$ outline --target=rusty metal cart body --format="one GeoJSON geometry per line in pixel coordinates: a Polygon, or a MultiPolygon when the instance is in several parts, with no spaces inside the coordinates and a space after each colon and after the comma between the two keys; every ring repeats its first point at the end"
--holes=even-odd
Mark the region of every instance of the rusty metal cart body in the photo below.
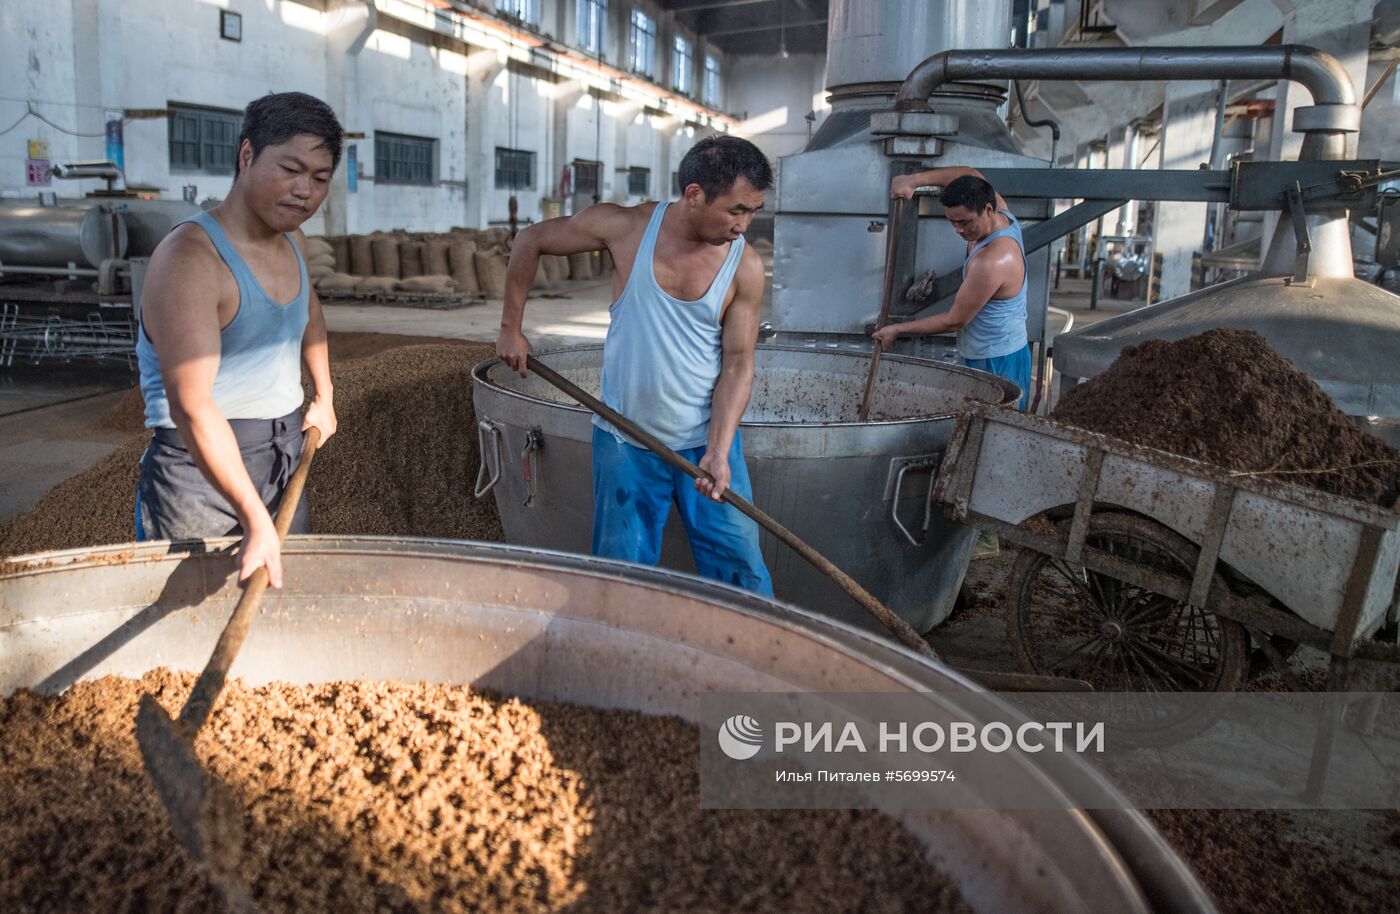
{"type": "MultiPolygon", "coordinates": [[[[1373,505],[1218,467],[1008,410],[975,408],[962,417],[945,454],[928,508],[939,505],[958,520],[988,530],[1023,550],[1008,582],[1008,632],[1023,666],[1038,673],[1069,669],[1101,688],[1229,691],[1240,685],[1251,639],[1295,689],[1282,655],[1300,643],[1330,654],[1327,691],[1345,692],[1356,661],[1400,662],[1396,641],[1397,571],[1400,567],[1400,514],[1373,505]],[[1078,639],[1058,661],[1048,659],[1047,638],[1078,639]],[[1092,611],[1068,607],[1060,613],[1046,608],[1055,590],[1092,611]]],[[[1321,791],[1339,712],[1322,721],[1309,779],[1309,792],[1321,791]]],[[[1167,737],[1180,738],[1211,724],[1207,714],[1168,727],[1167,737]]]]}

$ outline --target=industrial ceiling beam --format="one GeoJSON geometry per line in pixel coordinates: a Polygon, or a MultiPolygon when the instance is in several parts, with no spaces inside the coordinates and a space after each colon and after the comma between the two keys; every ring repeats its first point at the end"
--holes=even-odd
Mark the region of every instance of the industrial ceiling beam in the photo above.
{"type": "Polygon", "coordinates": [[[688,0],[683,0],[668,7],[668,11],[679,14],[707,10],[775,2],[775,0],[688,0]]]}
{"type": "Polygon", "coordinates": [[[827,22],[826,18],[817,19],[794,22],[752,25],[740,28],[732,28],[713,30],[706,30],[702,33],[707,37],[768,31],[777,31],[781,29],[786,29],[790,30],[800,28],[820,26],[826,26],[827,22]]]}

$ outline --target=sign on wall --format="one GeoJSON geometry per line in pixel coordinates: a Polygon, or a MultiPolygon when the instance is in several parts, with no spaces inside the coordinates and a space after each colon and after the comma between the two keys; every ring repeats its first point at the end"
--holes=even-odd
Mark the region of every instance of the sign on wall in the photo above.
{"type": "Polygon", "coordinates": [[[109,113],[105,126],[106,152],[106,159],[112,162],[120,169],[125,170],[124,159],[124,145],[123,122],[120,114],[113,115],[109,113]]]}

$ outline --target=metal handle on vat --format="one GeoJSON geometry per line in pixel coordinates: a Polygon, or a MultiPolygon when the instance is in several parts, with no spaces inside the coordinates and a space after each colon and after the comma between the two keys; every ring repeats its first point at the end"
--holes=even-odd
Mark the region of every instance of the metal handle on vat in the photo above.
{"type": "Polygon", "coordinates": [[[491,492],[501,480],[502,474],[501,442],[502,436],[500,428],[490,420],[480,420],[478,424],[478,430],[480,457],[480,464],[474,492],[475,497],[479,499],[491,492]],[[494,439],[492,445],[488,446],[488,436],[494,439]],[[494,455],[493,459],[487,455],[494,455]]]}
{"type": "Polygon", "coordinates": [[[911,470],[935,469],[939,461],[937,457],[922,457],[918,458],[898,458],[890,463],[892,467],[897,461],[903,461],[896,474],[895,485],[890,504],[890,519],[909,543],[915,546],[922,545],[931,524],[932,514],[932,490],[934,485],[935,475],[930,473],[929,490],[924,500],[925,506],[923,522],[917,536],[906,527],[899,517],[898,510],[905,475],[911,470]]]}

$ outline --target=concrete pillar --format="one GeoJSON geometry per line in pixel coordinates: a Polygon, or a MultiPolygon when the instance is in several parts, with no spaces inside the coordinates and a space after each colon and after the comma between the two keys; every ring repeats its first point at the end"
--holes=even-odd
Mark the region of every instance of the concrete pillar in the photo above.
{"type": "Polygon", "coordinates": [[[372,153],[372,125],[361,123],[354,103],[357,89],[356,70],[359,48],[363,46],[362,36],[369,21],[367,8],[361,3],[342,2],[338,7],[328,12],[326,22],[325,63],[326,95],[324,100],[336,113],[345,131],[367,133],[364,139],[347,139],[341,165],[333,179],[322,209],[324,232],[331,235],[347,234],[352,231],[350,213],[351,198],[348,189],[348,147],[355,144],[360,160],[372,153]]]}
{"type": "MultiPolygon", "coordinates": [[[[1172,82],[1167,85],[1160,144],[1160,167],[1166,169],[1196,169],[1208,160],[1213,136],[1216,101],[1216,86],[1209,82],[1172,82]]],[[[1154,228],[1154,250],[1162,255],[1161,298],[1165,300],[1190,292],[1192,256],[1200,248],[1204,235],[1208,204],[1195,202],[1161,202],[1158,207],[1154,228]]]]}

